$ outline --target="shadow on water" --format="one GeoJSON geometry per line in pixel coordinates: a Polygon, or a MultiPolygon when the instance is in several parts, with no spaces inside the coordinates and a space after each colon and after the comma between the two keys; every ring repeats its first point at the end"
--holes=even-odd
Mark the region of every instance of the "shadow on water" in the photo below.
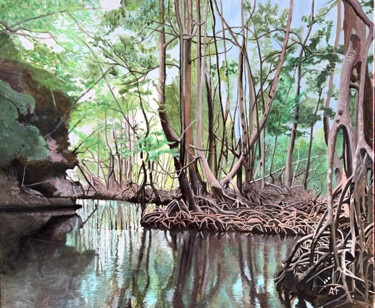
{"type": "Polygon", "coordinates": [[[282,307],[274,282],[274,277],[282,260],[293,245],[295,240],[291,238],[256,236],[247,236],[237,233],[215,234],[192,232],[174,232],[145,229],[139,225],[141,210],[139,206],[118,201],[88,201],[82,201],[83,207],[77,212],[80,217],[78,225],[70,219],[65,224],[58,220],[54,227],[46,228],[38,235],[38,239],[30,239],[24,242],[21,255],[14,264],[13,269],[4,273],[1,279],[1,302],[4,307],[282,307]],[[65,236],[61,236],[63,230],[72,231],[65,236]]]}

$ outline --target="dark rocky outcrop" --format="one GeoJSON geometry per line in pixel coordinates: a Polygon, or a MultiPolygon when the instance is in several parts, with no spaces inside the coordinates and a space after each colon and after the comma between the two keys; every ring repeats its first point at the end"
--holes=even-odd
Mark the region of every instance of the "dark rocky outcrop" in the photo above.
{"type": "Polygon", "coordinates": [[[59,91],[56,86],[50,87],[46,84],[52,84],[56,77],[47,73],[43,72],[43,76],[48,79],[48,83],[43,84],[34,78],[34,69],[14,61],[0,60],[0,80],[8,83],[13,90],[19,93],[30,95],[35,101],[35,108],[26,114],[19,113],[18,124],[23,127],[33,126],[39,130],[39,134],[44,138],[48,153],[48,158],[32,161],[20,155],[14,158],[12,162],[2,167],[0,180],[3,185],[0,189],[0,204],[23,204],[28,201],[37,202],[44,204],[49,203],[44,197],[69,197],[75,194],[81,188],[74,183],[66,179],[66,170],[74,168],[77,162],[77,157],[69,150],[68,127],[69,114],[72,107],[71,99],[66,96],[63,91],[59,91]],[[30,200],[24,198],[25,194],[30,196],[30,200]]]}

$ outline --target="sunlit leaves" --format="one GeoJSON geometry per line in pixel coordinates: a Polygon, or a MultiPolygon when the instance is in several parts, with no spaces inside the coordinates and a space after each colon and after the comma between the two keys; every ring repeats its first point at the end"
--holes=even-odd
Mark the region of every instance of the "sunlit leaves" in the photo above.
{"type": "Polygon", "coordinates": [[[166,153],[174,155],[177,155],[177,153],[174,149],[170,150],[168,146],[169,142],[166,139],[162,131],[152,131],[148,136],[144,136],[140,138],[137,145],[137,151],[142,152],[149,154],[147,160],[156,162],[160,160],[161,155],[166,153]]]}

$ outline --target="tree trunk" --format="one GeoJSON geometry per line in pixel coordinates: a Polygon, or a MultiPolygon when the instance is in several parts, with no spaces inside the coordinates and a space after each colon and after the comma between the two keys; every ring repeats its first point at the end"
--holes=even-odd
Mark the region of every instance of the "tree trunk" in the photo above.
{"type": "MultiPolygon", "coordinates": [[[[338,0],[337,3],[337,15],[336,32],[336,36],[333,49],[333,55],[335,55],[339,43],[341,30],[342,30],[342,13],[341,15],[342,7],[341,9],[342,1],[338,0]]],[[[330,102],[332,94],[333,86],[333,81],[335,73],[335,66],[331,67],[331,72],[328,85],[327,96],[325,103],[325,108],[330,108],[330,102]]],[[[334,159],[334,167],[337,184],[341,181],[342,175],[343,170],[337,153],[335,150],[334,159]]],[[[329,121],[329,117],[324,116],[323,121],[325,141],[328,147],[328,137],[330,129],[329,121]]]]}
{"type": "Polygon", "coordinates": [[[260,133],[264,127],[268,117],[276,90],[280,75],[280,72],[284,61],[287,45],[289,38],[292,17],[293,11],[293,6],[294,0],[290,0],[288,16],[285,37],[282,48],[278,65],[275,74],[271,89],[270,91],[266,108],[257,130],[252,133],[249,144],[247,149],[244,149],[244,153],[242,154],[237,162],[229,173],[220,181],[222,185],[229,183],[230,181],[237,172],[237,171],[242,165],[243,161],[248,154],[255,143],[258,139],[260,133]]]}
{"type": "Polygon", "coordinates": [[[208,78],[209,74],[208,72],[205,76],[206,92],[207,96],[208,118],[208,164],[211,170],[212,170],[216,173],[217,168],[216,161],[216,157],[214,129],[214,103],[212,93],[211,79],[209,77],[208,78]]]}
{"type": "MultiPolygon", "coordinates": [[[[310,131],[309,144],[308,153],[307,164],[304,177],[303,184],[305,190],[307,189],[308,175],[309,175],[310,163],[312,146],[313,136],[313,130],[315,122],[316,121],[312,121],[310,127],[310,131]]],[[[316,106],[315,113],[314,111],[314,116],[316,116],[319,109],[320,99],[321,99],[322,89],[320,89],[319,94],[318,100],[316,106]]]]}
{"type": "MultiPolygon", "coordinates": [[[[159,71],[157,89],[158,93],[159,109],[159,116],[163,130],[168,141],[170,142],[169,147],[172,149],[177,147],[179,143],[178,139],[174,134],[169,124],[169,120],[167,115],[165,111],[165,93],[166,71],[166,51],[165,40],[164,17],[164,5],[163,0],[159,0],[159,20],[161,25],[161,29],[159,33],[159,42],[158,46],[159,54],[159,71]]],[[[176,157],[174,157],[174,162],[175,168],[178,173],[178,177],[181,189],[190,210],[200,211],[195,202],[194,196],[189,184],[185,170],[182,165],[180,160],[176,157]]],[[[178,4],[176,1],[177,6],[178,8],[178,4]]]]}
{"type": "MultiPolygon", "coordinates": [[[[300,100],[301,100],[300,96],[302,73],[302,59],[304,51],[305,46],[310,35],[312,28],[313,24],[312,22],[308,29],[308,31],[303,43],[301,49],[299,56],[300,62],[297,69],[297,75],[296,98],[296,104],[294,112],[294,121],[292,126],[291,137],[289,145],[286,165],[285,180],[285,186],[290,189],[292,185],[292,166],[293,154],[297,133],[297,129],[299,116],[300,100]]],[[[312,2],[312,6],[311,19],[314,20],[314,0],[312,2]]]]}
{"type": "Polygon", "coordinates": [[[185,132],[182,137],[185,141],[186,165],[188,164],[189,176],[192,187],[195,194],[201,194],[200,182],[197,174],[196,165],[194,161],[195,152],[194,148],[193,131],[191,119],[191,74],[192,60],[191,56],[192,40],[191,36],[192,34],[192,0],[182,1],[182,12],[184,27],[179,31],[183,31],[182,51],[183,55],[182,62],[182,77],[184,93],[182,109],[184,109],[183,118],[183,131],[185,132]]]}
{"type": "MultiPolygon", "coordinates": [[[[198,29],[197,36],[197,56],[198,54],[197,63],[197,93],[196,114],[197,118],[196,131],[196,135],[197,153],[199,160],[201,166],[205,177],[210,187],[216,192],[220,194],[222,189],[220,184],[213,174],[209,166],[207,161],[203,150],[202,139],[202,96],[204,79],[206,67],[206,61],[201,59],[205,59],[205,51],[202,55],[201,46],[201,37],[200,10],[197,10],[197,24],[198,29]]],[[[208,7],[206,2],[205,13],[205,20],[207,20],[208,7]]],[[[205,23],[205,38],[204,43],[206,43],[207,23],[205,23]]],[[[197,0],[197,7],[200,7],[200,0],[197,0]]]]}
{"type": "Polygon", "coordinates": [[[116,186],[115,166],[115,160],[112,147],[111,146],[109,142],[108,136],[107,123],[107,116],[105,112],[105,139],[106,145],[108,149],[109,161],[107,179],[107,190],[112,192],[115,190],[116,186]]]}

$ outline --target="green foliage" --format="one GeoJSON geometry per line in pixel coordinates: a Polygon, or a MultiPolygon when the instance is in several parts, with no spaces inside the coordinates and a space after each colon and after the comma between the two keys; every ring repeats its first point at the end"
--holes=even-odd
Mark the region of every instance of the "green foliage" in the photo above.
{"type": "Polygon", "coordinates": [[[286,125],[291,119],[291,111],[295,101],[295,94],[293,82],[293,76],[287,70],[283,70],[279,81],[279,85],[275,95],[272,108],[269,116],[269,120],[266,128],[268,133],[274,136],[287,133],[290,131],[290,127],[286,125]]]}
{"type": "Polygon", "coordinates": [[[164,133],[161,131],[152,131],[148,136],[144,136],[138,139],[137,150],[140,154],[142,152],[147,154],[147,160],[155,162],[159,161],[162,155],[168,153],[174,155],[172,156],[178,155],[176,149],[169,149],[168,144],[170,143],[166,139],[164,133]]]}
{"type": "Polygon", "coordinates": [[[0,81],[0,131],[2,132],[0,136],[0,165],[6,165],[12,160],[19,155],[21,155],[29,160],[34,160],[45,159],[48,154],[43,137],[39,135],[39,130],[35,127],[31,125],[22,125],[17,120],[20,114],[25,116],[28,114],[33,113],[35,105],[34,99],[28,95],[19,93],[13,90],[8,83],[0,81]]]}
{"type": "MultiPolygon", "coordinates": [[[[0,26],[0,59],[11,59],[27,64],[32,72],[34,80],[52,90],[61,90],[72,97],[79,99],[69,116],[73,147],[80,159],[86,163],[92,173],[97,172],[96,162],[102,162],[103,174],[107,171],[110,151],[126,160],[130,160],[136,165],[146,161],[157,162],[178,154],[170,149],[160,126],[157,109],[155,70],[158,66],[158,38],[160,30],[158,4],[156,0],[122,0],[119,9],[104,12],[98,8],[103,4],[98,0],[43,0],[19,1],[3,0],[0,4],[0,19],[12,27],[22,26],[27,29],[17,34],[6,33],[4,26],[0,26]],[[44,44],[48,35],[53,35],[53,43],[44,44]],[[25,41],[30,44],[32,48],[25,48],[25,41]]],[[[297,139],[293,160],[306,159],[308,151],[308,134],[310,126],[319,124],[323,116],[334,117],[334,108],[324,108],[323,103],[326,94],[336,99],[337,89],[323,95],[319,101],[319,92],[327,87],[327,81],[332,69],[343,58],[343,46],[337,47],[337,54],[333,54],[332,37],[333,20],[327,18],[330,9],[328,5],[316,11],[314,20],[309,16],[292,16],[298,25],[291,33],[284,63],[270,113],[266,125],[266,142],[269,146],[266,152],[267,169],[273,164],[273,170],[283,167],[295,110],[299,107],[297,139]],[[300,65],[301,69],[300,95],[296,94],[297,69],[300,65]],[[313,27],[305,46],[301,46],[309,26],[313,27]],[[272,144],[276,147],[275,156],[271,158],[273,151],[272,144]],[[313,115],[318,102],[318,114],[313,115]]],[[[274,73],[279,61],[288,12],[284,3],[266,0],[256,2],[256,9],[246,25],[247,49],[256,95],[257,111],[260,118],[263,112],[263,102],[267,102],[270,89],[274,80],[274,73]],[[260,57],[257,42],[261,53],[260,57]]],[[[228,136],[226,147],[235,149],[239,137],[237,91],[238,69],[238,48],[231,43],[232,38],[228,31],[220,32],[221,24],[217,19],[216,30],[218,34],[217,48],[211,39],[213,22],[210,12],[206,21],[210,43],[206,48],[207,67],[210,74],[214,96],[214,129],[217,145],[217,154],[221,147],[220,139],[224,130],[228,136]],[[225,128],[221,114],[221,107],[225,107],[228,99],[230,112],[225,128]],[[223,57],[223,33],[227,39],[226,48],[232,50],[223,57]],[[219,76],[221,81],[222,106],[219,101],[219,76]],[[218,63],[215,54],[220,53],[218,63]]],[[[2,116],[3,120],[0,127],[13,133],[3,142],[11,151],[5,161],[19,154],[31,157],[31,146],[37,157],[46,152],[43,140],[33,126],[21,127],[17,122],[18,115],[32,112],[34,101],[26,96],[12,91],[5,84],[0,84],[2,116]],[[10,144],[13,135],[27,136],[10,144]],[[28,146],[17,145],[19,140],[26,140],[28,146]]],[[[164,1],[166,11],[167,75],[165,111],[177,136],[181,135],[180,113],[179,72],[175,67],[180,65],[178,39],[171,41],[179,33],[173,1],[164,1]]],[[[326,181],[319,175],[327,171],[323,158],[326,152],[323,133],[319,131],[313,138],[312,157],[319,156],[312,162],[312,181],[317,185],[318,181],[326,181]]],[[[192,45],[192,71],[191,118],[195,120],[196,98],[196,41],[194,37],[192,45]]],[[[206,88],[203,87],[203,123],[202,138],[206,148],[208,137],[208,113],[206,88]]],[[[248,74],[244,71],[245,107],[248,116],[249,101],[248,74]]],[[[233,154],[227,151],[222,161],[224,171],[232,166],[233,154]]],[[[244,20],[248,19],[252,11],[253,1],[244,1],[244,20]]],[[[365,9],[370,9],[370,1],[362,0],[365,9]]],[[[302,163],[297,168],[297,174],[307,165],[302,163]]],[[[242,41],[242,35],[237,35],[238,42],[242,41]]],[[[355,99],[351,96],[351,109],[355,99]]],[[[202,13],[205,5],[202,1],[201,7],[202,13]]],[[[193,4],[193,16],[196,9],[193,4]]]]}
{"type": "Polygon", "coordinates": [[[361,0],[359,1],[361,5],[365,10],[365,13],[369,15],[371,15],[373,12],[374,8],[374,4],[373,0],[361,0]]]}
{"type": "Polygon", "coordinates": [[[149,33],[150,28],[147,26],[150,26],[158,15],[158,5],[157,1],[151,0],[122,0],[121,5],[119,9],[110,11],[104,15],[103,23],[105,26],[109,26],[111,31],[118,27],[123,27],[125,24],[127,29],[136,33],[139,35],[138,39],[142,39],[146,38],[149,33]]]}

